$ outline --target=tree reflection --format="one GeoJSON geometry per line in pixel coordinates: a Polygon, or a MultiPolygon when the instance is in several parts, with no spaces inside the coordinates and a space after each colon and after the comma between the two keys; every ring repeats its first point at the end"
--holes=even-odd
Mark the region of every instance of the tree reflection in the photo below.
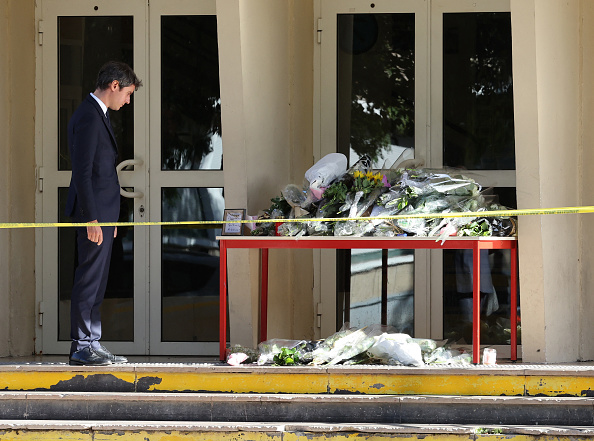
{"type": "MultiPolygon", "coordinates": [[[[415,75],[415,25],[414,14],[344,14],[338,16],[337,93],[338,120],[337,129],[338,151],[353,159],[351,153],[359,157],[367,154],[377,166],[381,166],[387,157],[397,157],[401,150],[397,147],[414,147],[415,75]]],[[[443,144],[443,165],[473,169],[515,169],[515,158],[511,45],[511,22],[509,13],[448,13],[443,15],[443,66],[431,66],[431,69],[443,69],[443,109],[444,121],[443,144]]]]}
{"type": "Polygon", "coordinates": [[[511,38],[511,22],[509,13],[453,13],[444,15],[443,96],[444,134],[444,166],[463,166],[469,169],[487,169],[500,170],[515,169],[515,153],[511,38]]]}
{"type": "Polygon", "coordinates": [[[161,118],[162,170],[171,170],[222,169],[222,148],[220,143],[221,131],[221,117],[216,16],[162,16],[161,67],[161,118]]]}
{"type": "Polygon", "coordinates": [[[339,48],[338,53],[338,72],[339,151],[348,155],[351,148],[358,156],[368,155],[374,162],[379,161],[396,146],[411,147],[414,143],[414,81],[415,33],[414,14],[352,14],[339,16],[338,21],[339,48]]]}

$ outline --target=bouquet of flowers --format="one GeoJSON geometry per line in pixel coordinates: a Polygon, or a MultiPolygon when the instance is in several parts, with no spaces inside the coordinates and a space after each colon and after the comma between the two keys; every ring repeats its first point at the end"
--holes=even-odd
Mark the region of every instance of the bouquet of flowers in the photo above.
{"type": "MultiPolygon", "coordinates": [[[[263,215],[268,219],[295,219],[300,221],[283,223],[278,230],[278,234],[288,236],[318,235],[353,236],[375,235],[380,236],[409,235],[418,236],[434,236],[444,239],[450,235],[471,236],[510,236],[516,233],[515,219],[508,217],[438,217],[424,218],[416,216],[424,214],[473,212],[503,210],[507,208],[498,204],[496,198],[472,179],[465,176],[458,170],[438,170],[421,168],[414,164],[407,168],[398,166],[397,161],[390,169],[377,171],[371,170],[369,158],[364,157],[341,175],[336,173],[343,165],[344,160],[333,154],[332,158],[340,159],[340,167],[332,168],[332,177],[325,179],[317,174],[315,191],[316,197],[312,197],[311,184],[306,181],[302,189],[292,184],[287,185],[279,197],[271,199],[273,204],[263,215]],[[388,219],[395,215],[416,215],[409,218],[388,219]],[[333,219],[333,221],[320,221],[319,218],[333,219]],[[320,182],[328,186],[320,187],[320,182]]],[[[268,235],[275,234],[273,223],[263,223],[252,232],[256,235],[268,235]]],[[[324,168],[328,168],[329,158],[323,158],[324,168]]]]}

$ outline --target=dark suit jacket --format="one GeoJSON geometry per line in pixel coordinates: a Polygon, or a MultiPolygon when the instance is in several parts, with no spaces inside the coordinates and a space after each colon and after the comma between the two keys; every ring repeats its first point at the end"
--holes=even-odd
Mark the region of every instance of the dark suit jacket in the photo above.
{"type": "Polygon", "coordinates": [[[70,119],[68,126],[68,139],[72,168],[72,175],[66,207],[66,215],[80,222],[88,222],[96,219],[100,222],[117,222],[119,217],[120,197],[120,188],[116,171],[118,156],[116,140],[111,127],[100,106],[92,96],[87,95],[70,119]]]}

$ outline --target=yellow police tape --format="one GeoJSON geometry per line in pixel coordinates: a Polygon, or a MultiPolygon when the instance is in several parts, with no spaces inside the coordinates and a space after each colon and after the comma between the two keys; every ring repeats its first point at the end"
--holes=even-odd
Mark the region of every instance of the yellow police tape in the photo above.
{"type": "MultiPolygon", "coordinates": [[[[345,218],[320,218],[274,219],[255,219],[220,221],[215,220],[201,221],[174,221],[118,222],[95,223],[92,225],[105,226],[185,226],[207,225],[213,228],[217,225],[230,224],[264,223],[279,222],[283,223],[292,222],[334,222],[357,221],[414,219],[449,218],[472,217],[505,217],[535,215],[568,214],[594,213],[594,206],[578,206],[576,207],[566,207],[543,209],[501,210],[492,211],[416,214],[371,217],[345,218]]],[[[84,227],[89,223],[49,223],[0,223],[0,229],[37,228],[60,227],[84,227]]]]}

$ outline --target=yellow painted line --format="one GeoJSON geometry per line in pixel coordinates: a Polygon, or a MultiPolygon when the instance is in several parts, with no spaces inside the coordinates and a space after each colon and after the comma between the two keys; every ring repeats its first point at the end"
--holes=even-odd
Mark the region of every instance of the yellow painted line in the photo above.
{"type": "Polygon", "coordinates": [[[215,373],[201,374],[183,373],[143,372],[142,376],[161,378],[160,382],[150,387],[148,391],[187,391],[242,393],[297,393],[301,394],[328,393],[334,394],[349,393],[388,395],[482,395],[488,396],[509,395],[524,395],[526,377],[522,375],[439,375],[415,374],[409,375],[361,373],[285,373],[215,373]]]}
{"type": "MultiPolygon", "coordinates": [[[[411,441],[497,441],[513,440],[518,441],[575,441],[583,436],[553,434],[555,435],[542,434],[528,435],[508,433],[504,434],[441,433],[397,433],[345,432],[319,431],[313,432],[285,432],[273,431],[267,432],[255,431],[193,431],[163,430],[124,430],[120,429],[112,431],[78,431],[74,429],[70,431],[60,430],[0,430],[0,441],[133,441],[270,441],[316,441],[320,440],[341,441],[389,441],[399,439],[405,439],[411,441]]],[[[590,437],[585,434],[584,439],[590,437]]]]}
{"type": "MultiPolygon", "coordinates": [[[[328,377],[326,373],[318,374],[278,373],[271,372],[261,373],[211,373],[207,374],[183,373],[143,372],[142,377],[157,377],[161,379],[161,383],[152,385],[148,390],[149,392],[160,391],[184,391],[209,392],[250,393],[293,393],[306,394],[327,393],[328,377]]],[[[139,382],[142,378],[139,374],[139,382]]]]}
{"type": "Polygon", "coordinates": [[[550,396],[566,395],[585,396],[594,389],[594,376],[557,376],[539,377],[527,376],[522,373],[518,375],[476,374],[419,374],[345,373],[334,372],[298,373],[291,372],[283,373],[269,371],[246,373],[190,373],[144,372],[138,377],[160,378],[160,382],[151,386],[147,391],[184,391],[246,393],[289,393],[310,394],[331,393],[329,394],[352,393],[387,395],[455,395],[470,396],[474,395],[491,396],[505,395],[509,396],[526,395],[535,396],[540,394],[550,396]]]}
{"type": "MultiPolygon", "coordinates": [[[[334,218],[261,219],[251,220],[252,219],[227,221],[220,220],[188,221],[157,221],[135,222],[114,222],[92,223],[96,226],[168,226],[172,227],[193,226],[205,226],[213,228],[219,228],[225,224],[271,223],[330,222],[359,221],[386,220],[415,219],[449,218],[472,217],[506,217],[536,215],[579,214],[594,213],[594,206],[578,206],[574,207],[562,207],[543,209],[504,210],[469,212],[431,213],[421,214],[408,214],[400,215],[357,218],[342,217],[334,218]]],[[[29,228],[70,227],[84,227],[89,223],[58,222],[36,223],[16,222],[10,223],[0,223],[0,229],[29,228]]]]}
{"type": "Polygon", "coordinates": [[[528,395],[535,396],[540,394],[548,396],[556,396],[561,394],[565,394],[579,396],[594,396],[594,376],[588,377],[564,376],[550,376],[544,375],[542,376],[529,376],[526,380],[526,390],[528,395]]]}
{"type": "Polygon", "coordinates": [[[136,375],[134,372],[95,371],[89,372],[75,372],[58,370],[56,371],[4,371],[0,373],[0,390],[31,390],[42,389],[49,390],[59,383],[63,383],[71,381],[78,381],[81,376],[83,381],[92,376],[100,375],[113,377],[115,379],[127,382],[133,387],[135,383],[136,375]]]}
{"type": "Polygon", "coordinates": [[[141,385],[143,390],[149,392],[189,391],[195,392],[324,394],[356,393],[374,395],[397,395],[520,396],[551,396],[568,395],[580,397],[594,397],[594,375],[528,375],[524,372],[501,374],[491,372],[478,374],[470,370],[466,374],[430,373],[402,373],[335,371],[329,372],[325,369],[317,369],[307,372],[307,367],[297,369],[281,368],[252,371],[247,366],[245,372],[229,372],[225,370],[193,371],[142,370],[110,371],[104,369],[81,372],[59,369],[48,371],[17,371],[4,370],[0,371],[0,391],[65,390],[71,386],[74,391],[92,381],[99,387],[109,387],[112,382],[126,382],[133,391],[136,385],[141,385]]]}
{"type": "Polygon", "coordinates": [[[0,441],[82,441],[94,441],[93,433],[85,431],[79,431],[73,430],[71,431],[61,430],[5,430],[7,431],[0,430],[0,441]]]}
{"type": "Polygon", "coordinates": [[[329,431],[325,433],[309,432],[297,433],[289,432],[283,434],[283,441],[329,440],[334,441],[379,441],[401,439],[405,439],[411,441],[453,441],[474,440],[474,434],[423,434],[401,433],[352,433],[334,432],[329,431]]]}
{"type": "Polygon", "coordinates": [[[488,396],[505,395],[524,395],[525,377],[521,375],[516,376],[478,375],[473,375],[469,371],[469,375],[400,375],[346,374],[342,375],[333,373],[330,377],[329,392],[334,393],[392,394],[405,395],[484,395],[488,396]]]}
{"type": "Polygon", "coordinates": [[[478,434],[472,437],[473,440],[488,441],[503,441],[512,439],[516,441],[576,441],[576,436],[559,436],[557,435],[553,436],[542,434],[544,435],[532,435],[510,434],[478,434]]]}
{"type": "MultiPolygon", "coordinates": [[[[116,432],[95,431],[91,432],[61,431],[18,431],[0,432],[0,441],[47,441],[54,441],[58,440],[69,441],[148,441],[188,441],[192,440],[209,441],[312,441],[319,440],[350,441],[354,440],[375,441],[391,440],[405,438],[412,441],[450,441],[473,440],[475,436],[471,434],[416,434],[378,433],[334,433],[330,431],[326,432],[262,432],[252,431],[248,432],[234,431],[226,432],[222,431],[210,432],[158,431],[122,431],[121,429],[116,432]]],[[[519,439],[513,436],[507,435],[505,439],[519,439]]],[[[563,439],[556,436],[556,440],[563,441],[563,439]]],[[[528,438],[520,437],[521,441],[528,438]]],[[[500,434],[499,439],[504,439],[500,434]]]]}
{"type": "Polygon", "coordinates": [[[130,432],[114,433],[96,432],[93,441],[115,441],[119,440],[132,441],[187,441],[191,440],[210,441],[271,441],[276,440],[280,441],[284,439],[284,433],[256,432],[239,432],[235,431],[227,432],[202,432],[162,431],[147,431],[130,432]]]}

